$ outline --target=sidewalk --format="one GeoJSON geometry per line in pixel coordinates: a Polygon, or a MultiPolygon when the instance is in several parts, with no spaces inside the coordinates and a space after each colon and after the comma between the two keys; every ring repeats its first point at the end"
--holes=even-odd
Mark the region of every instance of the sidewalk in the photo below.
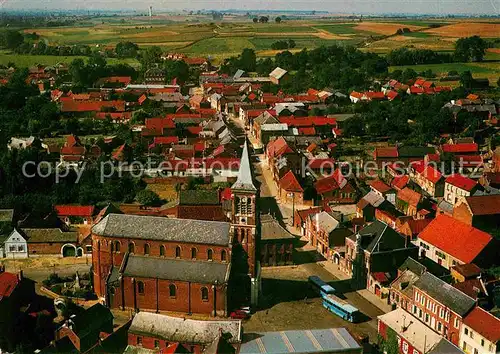
{"type": "MultiPolygon", "coordinates": [[[[371,303],[385,313],[393,311],[391,305],[388,305],[386,301],[380,298],[366,289],[361,290],[355,291],[366,300],[371,303]]],[[[322,261],[317,263],[322,265],[324,269],[331,273],[332,275],[340,280],[350,279],[351,277],[346,274],[339,269],[339,266],[330,261],[322,261]]]]}

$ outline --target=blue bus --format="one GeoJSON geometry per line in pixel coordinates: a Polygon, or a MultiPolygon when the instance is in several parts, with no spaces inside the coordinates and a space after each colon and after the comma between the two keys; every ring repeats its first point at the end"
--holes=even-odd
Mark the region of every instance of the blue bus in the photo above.
{"type": "Polygon", "coordinates": [[[331,312],[337,315],[347,321],[354,323],[358,321],[360,317],[360,313],[358,309],[333,294],[330,294],[323,296],[323,306],[331,312]]]}
{"type": "Polygon", "coordinates": [[[322,298],[326,295],[335,293],[335,289],[329,285],[320,278],[317,276],[310,276],[308,279],[310,285],[312,289],[318,293],[322,298]]]}

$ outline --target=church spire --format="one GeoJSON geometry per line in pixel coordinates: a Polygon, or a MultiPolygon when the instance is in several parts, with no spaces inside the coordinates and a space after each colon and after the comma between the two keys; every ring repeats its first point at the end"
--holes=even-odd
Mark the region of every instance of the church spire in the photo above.
{"type": "Polygon", "coordinates": [[[245,139],[245,142],[240,162],[240,166],[238,174],[237,180],[230,189],[234,190],[252,192],[257,192],[257,189],[253,183],[252,172],[251,170],[250,159],[248,151],[247,141],[245,139]]]}

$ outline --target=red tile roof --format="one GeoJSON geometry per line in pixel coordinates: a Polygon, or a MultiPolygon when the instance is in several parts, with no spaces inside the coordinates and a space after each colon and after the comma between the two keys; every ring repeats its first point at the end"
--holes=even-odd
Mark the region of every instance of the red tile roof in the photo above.
{"type": "Polygon", "coordinates": [[[202,130],[203,128],[200,126],[188,126],[186,129],[188,132],[194,135],[198,135],[202,130]]]}
{"type": "Polygon", "coordinates": [[[376,148],[374,152],[374,157],[375,159],[380,158],[396,158],[399,156],[397,147],[387,147],[385,148],[376,148]]]}
{"type": "Polygon", "coordinates": [[[84,155],[86,151],[85,147],[81,146],[65,146],[63,147],[62,147],[60,152],[62,156],[63,155],[84,155]]]}
{"type": "Polygon", "coordinates": [[[461,167],[466,167],[464,168],[471,167],[477,167],[482,165],[483,164],[483,160],[481,155],[455,155],[455,160],[459,163],[461,167]]]}
{"type": "Polygon", "coordinates": [[[386,91],[386,95],[388,99],[392,101],[393,100],[398,97],[399,97],[399,95],[396,91],[388,90],[390,91],[386,91]]]}
{"type": "Polygon", "coordinates": [[[286,153],[293,153],[293,151],[283,137],[278,137],[276,140],[268,142],[267,149],[268,156],[273,157],[281,156],[282,155],[286,153]]]}
{"type": "Polygon", "coordinates": [[[361,93],[354,91],[352,93],[351,91],[350,97],[355,97],[353,98],[361,99],[363,95],[361,93]]]}
{"type": "Polygon", "coordinates": [[[475,307],[464,319],[464,323],[469,327],[493,343],[497,343],[500,339],[500,320],[491,314],[479,307],[475,307]]]}
{"type": "Polygon", "coordinates": [[[422,176],[429,181],[434,184],[435,184],[441,180],[442,176],[442,174],[437,170],[431,166],[426,166],[423,171],[422,176]]]}
{"type": "Polygon", "coordinates": [[[419,87],[413,86],[412,86],[408,89],[410,90],[410,94],[422,94],[424,93],[424,89],[419,87]]]}
{"type": "Polygon", "coordinates": [[[500,195],[485,195],[483,196],[470,196],[465,198],[466,201],[474,216],[475,215],[495,215],[500,214],[500,195]]]}
{"type": "Polygon", "coordinates": [[[463,190],[470,191],[477,185],[477,182],[460,174],[455,174],[445,179],[445,182],[459,188],[463,190]]]}
{"type": "Polygon", "coordinates": [[[94,206],[88,206],[68,205],[57,205],[54,207],[59,217],[60,216],[69,216],[88,217],[92,216],[94,214],[95,208],[94,206]]]}
{"type": "Polygon", "coordinates": [[[1,301],[3,297],[9,297],[15,289],[19,283],[19,279],[17,275],[12,273],[10,273],[3,271],[5,272],[0,273],[0,299],[1,301]]]}
{"type": "Polygon", "coordinates": [[[179,138],[176,136],[165,136],[161,137],[154,137],[154,144],[156,145],[160,145],[167,144],[165,145],[172,144],[176,144],[179,142],[179,138]]]}
{"type": "Polygon", "coordinates": [[[322,168],[326,170],[328,169],[332,170],[335,166],[335,159],[331,158],[315,158],[308,161],[307,166],[313,169],[320,169],[322,168]]]}
{"type": "Polygon", "coordinates": [[[347,184],[347,179],[343,176],[341,171],[338,169],[333,172],[331,176],[320,179],[315,182],[314,186],[318,194],[323,194],[335,190],[344,188],[347,184]]]}
{"type": "Polygon", "coordinates": [[[157,130],[161,131],[166,128],[173,129],[175,128],[175,123],[173,120],[165,118],[148,118],[144,121],[147,129],[157,130]]]}
{"type": "Polygon", "coordinates": [[[397,198],[407,203],[412,206],[417,207],[422,197],[422,195],[408,188],[404,188],[397,193],[397,198]]]}
{"type": "Polygon", "coordinates": [[[98,112],[102,110],[102,108],[107,107],[113,108],[117,111],[125,111],[125,107],[126,101],[116,100],[118,101],[62,101],[61,106],[61,112],[98,112]]]}
{"type": "Polygon", "coordinates": [[[281,188],[286,191],[295,192],[302,192],[304,191],[293,172],[292,171],[288,171],[279,181],[280,188],[281,188]]]}
{"type": "Polygon", "coordinates": [[[474,143],[465,143],[461,144],[445,144],[441,145],[443,152],[454,153],[467,153],[478,152],[478,144],[474,143]]]}
{"type": "Polygon", "coordinates": [[[369,92],[365,92],[364,95],[365,96],[370,100],[379,99],[377,100],[382,100],[386,98],[383,92],[377,91],[367,91],[369,92]]]}
{"type": "Polygon", "coordinates": [[[317,135],[316,134],[316,131],[314,127],[302,127],[297,129],[300,135],[313,136],[317,135]]]}
{"type": "Polygon", "coordinates": [[[430,243],[444,252],[465,263],[472,263],[478,256],[485,247],[489,244],[492,239],[490,235],[480,230],[459,221],[451,217],[444,215],[439,215],[417,236],[424,241],[430,243]]]}
{"type": "Polygon", "coordinates": [[[377,191],[382,192],[380,193],[385,193],[393,189],[381,180],[375,180],[370,183],[370,187],[377,191]]]}
{"type": "Polygon", "coordinates": [[[108,118],[108,117],[113,120],[122,120],[126,121],[131,119],[132,115],[132,112],[100,112],[96,113],[96,118],[104,120],[108,118]]]}
{"type": "Polygon", "coordinates": [[[393,177],[395,178],[391,181],[391,185],[395,188],[397,189],[401,189],[405,188],[409,181],[410,177],[407,175],[400,175],[400,176],[393,177]]]}

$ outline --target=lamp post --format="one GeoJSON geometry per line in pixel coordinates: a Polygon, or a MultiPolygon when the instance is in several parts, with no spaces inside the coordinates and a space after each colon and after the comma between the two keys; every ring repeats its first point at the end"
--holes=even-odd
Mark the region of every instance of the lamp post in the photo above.
{"type": "Polygon", "coordinates": [[[294,226],[295,214],[294,216],[295,208],[295,195],[292,191],[291,193],[288,193],[288,197],[292,197],[292,227],[294,226]]]}

